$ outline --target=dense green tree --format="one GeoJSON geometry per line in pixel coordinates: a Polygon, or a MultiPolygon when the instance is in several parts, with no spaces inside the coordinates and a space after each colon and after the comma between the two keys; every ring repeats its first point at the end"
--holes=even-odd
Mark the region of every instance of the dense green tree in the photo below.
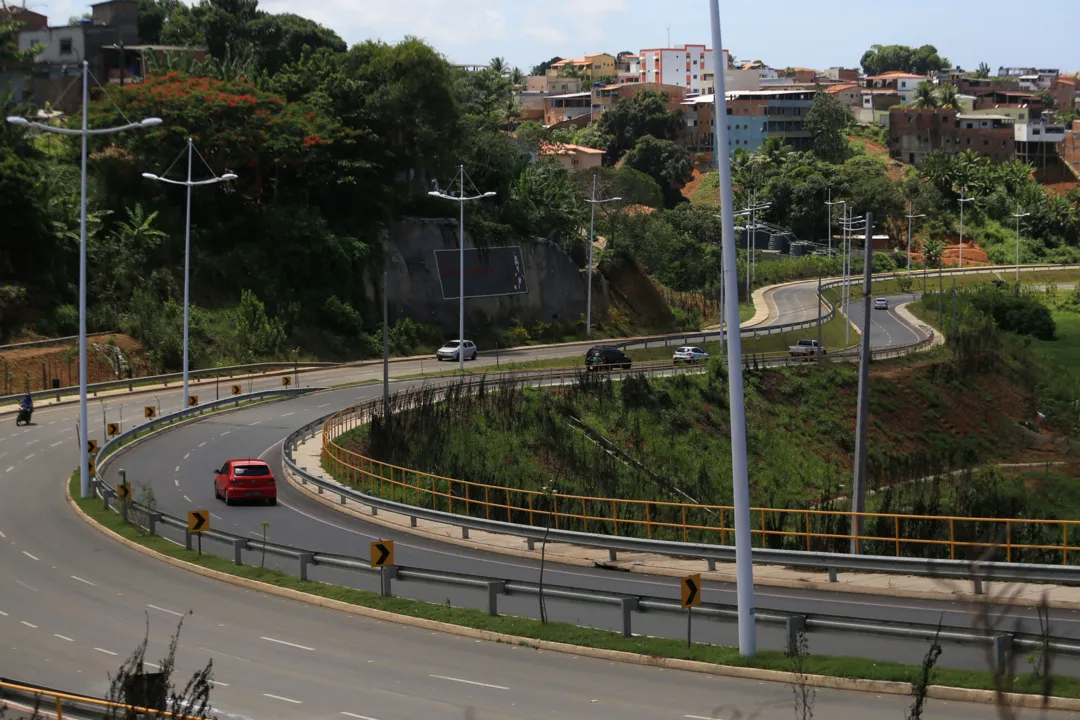
{"type": "Polygon", "coordinates": [[[850,152],[846,132],[853,123],[853,118],[848,108],[833,95],[820,90],[816,94],[813,105],[804,120],[804,127],[811,134],[813,151],[820,159],[832,162],[842,162],[850,152]]]}
{"type": "Polygon", "coordinates": [[[924,45],[917,48],[901,45],[876,45],[865,52],[860,62],[866,75],[878,75],[891,71],[899,71],[925,75],[951,66],[948,59],[941,56],[933,45],[924,45]]]}
{"type": "Polygon", "coordinates": [[[943,83],[937,90],[936,96],[939,107],[947,109],[962,110],[959,93],[956,87],[950,83],[943,83]]]}
{"type": "Polygon", "coordinates": [[[991,72],[991,68],[988,64],[984,62],[980,62],[975,73],[975,77],[982,79],[989,78],[991,72]]]}
{"type": "Polygon", "coordinates": [[[620,99],[613,108],[604,113],[597,122],[597,131],[608,138],[607,159],[612,164],[616,162],[640,140],[646,136],[662,140],[674,140],[679,130],[682,114],[681,110],[669,110],[667,106],[668,96],[654,91],[644,90],[635,93],[632,99],[620,99]]]}
{"type": "Polygon", "coordinates": [[[533,67],[530,72],[530,75],[535,76],[541,76],[546,74],[546,73],[554,64],[563,60],[563,57],[555,56],[549,60],[541,63],[533,67]]]}
{"type": "Polygon", "coordinates": [[[670,208],[685,200],[679,191],[689,180],[692,175],[692,165],[689,154],[685,149],[672,141],[657,138],[647,134],[639,140],[626,156],[626,165],[651,177],[662,188],[666,205],[670,208]]]}
{"type": "Polygon", "coordinates": [[[276,14],[262,13],[246,25],[246,34],[256,51],[260,71],[273,75],[287,65],[300,59],[305,48],[316,51],[324,47],[334,53],[344,52],[347,48],[345,42],[334,32],[306,18],[290,13],[276,14]]]}
{"type": "Polygon", "coordinates": [[[915,98],[911,101],[911,107],[918,109],[931,109],[939,107],[939,97],[933,85],[927,81],[923,81],[918,84],[915,98]]]}

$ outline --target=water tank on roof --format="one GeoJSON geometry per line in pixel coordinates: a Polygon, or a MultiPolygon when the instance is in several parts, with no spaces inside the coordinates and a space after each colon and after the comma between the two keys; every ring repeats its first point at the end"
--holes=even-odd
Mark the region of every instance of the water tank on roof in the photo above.
{"type": "Polygon", "coordinates": [[[794,257],[801,257],[808,253],[809,247],[806,243],[800,242],[791,243],[790,250],[790,254],[794,257]]]}
{"type": "Polygon", "coordinates": [[[769,236],[768,246],[767,250],[778,252],[785,255],[788,252],[790,240],[789,236],[785,234],[774,234],[769,236]]]}

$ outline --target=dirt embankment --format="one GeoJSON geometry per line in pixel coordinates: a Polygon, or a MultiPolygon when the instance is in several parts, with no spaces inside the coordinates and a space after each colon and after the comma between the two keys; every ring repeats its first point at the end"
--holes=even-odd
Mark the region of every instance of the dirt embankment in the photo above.
{"type": "MultiPolygon", "coordinates": [[[[53,344],[11,348],[0,352],[0,394],[6,395],[74,385],[79,382],[78,344],[75,340],[53,344]]],[[[129,369],[133,378],[148,374],[149,365],[145,357],[145,348],[129,336],[119,333],[88,338],[87,381],[91,383],[127,378],[129,369]]]]}

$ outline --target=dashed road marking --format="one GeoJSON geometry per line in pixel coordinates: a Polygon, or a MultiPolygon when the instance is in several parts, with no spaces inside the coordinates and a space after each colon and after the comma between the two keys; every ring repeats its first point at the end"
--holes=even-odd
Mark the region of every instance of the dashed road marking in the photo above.
{"type": "Polygon", "coordinates": [[[200,448],[206,445],[207,444],[204,440],[204,442],[200,443],[198,447],[200,447],[200,448]]]}
{"type": "Polygon", "coordinates": [[[314,648],[296,644],[289,642],[268,637],[262,636],[261,635],[260,639],[296,648],[314,652],[316,650],[314,648]]]}
{"type": "Polygon", "coordinates": [[[260,421],[256,421],[248,424],[250,425],[248,426],[254,426],[262,423],[261,419],[260,421]]]}
{"type": "Polygon", "coordinates": [[[71,638],[58,634],[54,634],[54,637],[64,640],[68,642],[73,642],[75,641],[71,638]]]}
{"type": "Polygon", "coordinates": [[[358,720],[377,720],[371,717],[352,713],[344,711],[341,711],[340,714],[351,718],[355,718],[358,720]]]}
{"type": "Polygon", "coordinates": [[[480,682],[457,678],[447,676],[435,675],[428,676],[432,678],[450,681],[502,690],[509,690],[509,687],[480,682]]]}
{"type": "Polygon", "coordinates": [[[25,621],[21,621],[21,625],[22,624],[33,629],[38,629],[38,626],[29,622],[25,621]]]}
{"type": "Polygon", "coordinates": [[[118,654],[114,652],[101,648],[95,647],[94,650],[111,656],[117,656],[118,654]]]}
{"type": "Polygon", "coordinates": [[[295,414],[295,411],[291,412],[282,415],[283,419],[284,417],[288,417],[295,414]]]}
{"type": "Polygon", "coordinates": [[[283,701],[294,704],[302,704],[302,701],[292,699],[272,694],[264,693],[263,695],[269,698],[283,701]]]}
{"type": "Polygon", "coordinates": [[[174,472],[178,473],[180,469],[180,467],[178,464],[175,468],[174,472]]]}
{"type": "Polygon", "coordinates": [[[192,502],[190,498],[186,495],[184,495],[184,500],[189,503],[191,503],[192,502]]]}
{"type": "Polygon", "coordinates": [[[94,583],[76,576],[72,575],[71,578],[79,582],[92,586],[96,587],[98,586],[94,583]]]}
{"type": "Polygon", "coordinates": [[[183,459],[186,460],[190,457],[190,453],[186,453],[183,459]]]}
{"type": "Polygon", "coordinates": [[[39,558],[28,552],[24,550],[22,553],[23,554],[31,559],[35,561],[39,561],[39,558]]]}
{"type": "Polygon", "coordinates": [[[61,442],[63,441],[58,441],[54,443],[49,447],[56,447],[63,443],[61,442]]]}
{"type": "Polygon", "coordinates": [[[151,604],[148,604],[147,607],[179,617],[183,617],[185,614],[178,612],[151,604]]]}

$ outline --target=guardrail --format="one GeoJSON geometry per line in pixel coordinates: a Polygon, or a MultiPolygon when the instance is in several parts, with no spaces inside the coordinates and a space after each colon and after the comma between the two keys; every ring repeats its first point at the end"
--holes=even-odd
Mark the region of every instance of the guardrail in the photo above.
{"type": "Polygon", "coordinates": [[[98,698],[56,690],[32,684],[0,677],[0,709],[4,708],[4,701],[24,706],[31,711],[37,710],[41,712],[55,713],[57,720],[62,720],[66,717],[95,720],[122,717],[172,718],[178,720],[205,720],[200,716],[181,714],[113,702],[98,698]]]}
{"type": "MultiPolygon", "coordinates": [[[[304,373],[326,368],[338,367],[341,363],[327,362],[312,362],[300,364],[289,362],[266,362],[189,371],[189,382],[199,383],[207,379],[212,380],[229,379],[238,375],[245,376],[253,375],[261,371],[264,375],[271,372],[304,373]]],[[[90,395],[104,391],[127,388],[131,392],[139,390],[141,386],[174,382],[182,382],[183,373],[169,373],[155,376],[147,376],[88,384],[87,391],[90,395]]],[[[78,385],[74,385],[29,393],[33,399],[40,399],[58,397],[62,394],[70,394],[78,392],[78,385]]],[[[0,405],[16,401],[25,396],[25,392],[0,397],[0,405]]]]}
{"type": "MultiPolygon", "coordinates": [[[[486,610],[492,616],[498,615],[500,595],[540,595],[539,583],[402,566],[372,568],[370,558],[319,552],[214,530],[201,533],[201,537],[228,547],[234,564],[243,565],[245,552],[267,554],[296,561],[296,577],[308,581],[311,567],[325,567],[377,576],[380,595],[391,597],[397,582],[418,581],[486,590],[486,610]]],[[[1045,639],[1029,633],[990,634],[959,626],[940,627],[920,623],[871,620],[851,621],[848,617],[817,614],[770,612],[755,613],[755,622],[786,627],[788,651],[795,651],[799,632],[836,631],[926,640],[937,637],[944,642],[993,646],[999,667],[1004,669],[1008,647],[1035,648],[1045,647],[1045,639]]],[[[620,613],[623,636],[631,637],[634,613],[655,612],[686,614],[680,603],[667,597],[633,595],[544,584],[544,597],[615,607],[620,613]]],[[[297,467],[292,459],[293,448],[301,436],[314,435],[317,422],[298,429],[284,440],[286,471],[298,474],[303,480],[340,494],[344,503],[347,497],[375,507],[445,522],[445,513],[402,505],[344,488],[335,488],[297,467]]],[[[120,509],[129,521],[155,535],[161,527],[184,531],[185,548],[193,549],[193,537],[185,520],[133,501],[127,501],[120,509]]],[[[713,561],[733,559],[735,549],[615,538],[617,549],[651,552],[663,547],[671,554],[695,556],[695,546],[713,561]]],[[[703,602],[693,612],[718,620],[737,620],[737,608],[725,603],[703,602]]],[[[572,542],[579,544],[605,543],[613,539],[552,530],[548,539],[553,542],[572,542]]],[[[460,517],[456,520],[485,530],[500,525],[520,535],[524,527],[460,517]]],[[[840,569],[850,562],[864,567],[875,559],[856,556],[820,557],[818,563],[838,559],[840,569]]],[[[108,510],[116,492],[104,480],[98,480],[94,486],[108,510]]],[[[1048,648],[1061,654],[1080,655],[1080,645],[1052,640],[1048,648]]],[[[957,567],[944,573],[959,572],[961,577],[971,577],[972,569],[966,564],[952,564],[957,567]]],[[[543,539],[545,528],[528,528],[526,536],[533,541],[543,539]]],[[[780,553],[785,565],[798,556],[810,556],[814,553],[780,553]]],[[[988,564],[980,577],[995,577],[995,564],[988,564]]],[[[177,422],[181,412],[162,418],[163,422],[177,422]]],[[[756,562],[773,562],[772,556],[767,559],[755,551],[756,562]]],[[[672,596],[677,585],[672,581],[672,596]]],[[[915,561],[924,566],[928,561],[915,561]]]]}

